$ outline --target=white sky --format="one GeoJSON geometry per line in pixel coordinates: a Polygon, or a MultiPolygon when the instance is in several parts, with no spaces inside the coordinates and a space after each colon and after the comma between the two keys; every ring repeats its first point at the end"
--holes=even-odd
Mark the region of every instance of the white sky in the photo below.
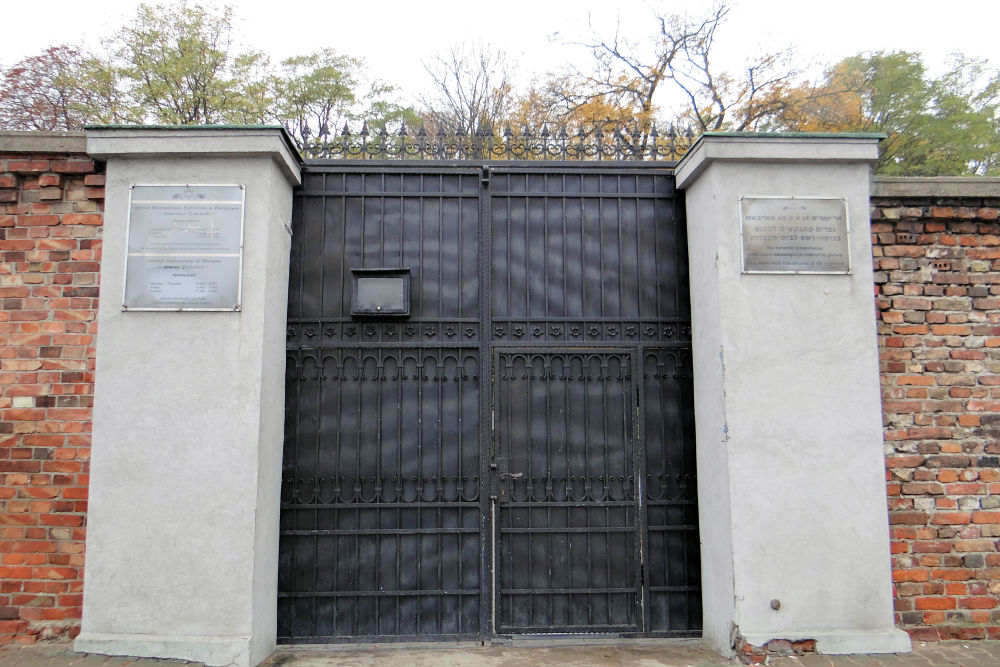
{"type": "MultiPolygon", "coordinates": [[[[586,64],[586,51],[559,42],[585,39],[591,23],[601,36],[611,36],[619,19],[623,34],[638,37],[654,33],[653,12],[705,15],[711,7],[710,0],[516,0],[485,2],[469,0],[390,0],[352,1],[290,0],[285,2],[233,0],[239,37],[245,44],[269,53],[274,61],[326,47],[367,60],[369,73],[399,87],[401,102],[410,102],[429,83],[421,62],[459,40],[481,40],[506,51],[524,78],[558,68],[564,61],[586,64]]],[[[921,51],[932,72],[942,70],[949,54],[959,51],[1000,65],[1000,0],[729,0],[733,11],[716,36],[720,64],[731,70],[740,70],[744,61],[760,51],[794,47],[801,64],[827,64],[862,51],[880,49],[921,51]]],[[[139,0],[101,0],[98,4],[72,0],[47,0],[43,3],[0,0],[4,27],[0,48],[0,66],[7,66],[59,42],[94,46],[132,16],[139,0]]]]}

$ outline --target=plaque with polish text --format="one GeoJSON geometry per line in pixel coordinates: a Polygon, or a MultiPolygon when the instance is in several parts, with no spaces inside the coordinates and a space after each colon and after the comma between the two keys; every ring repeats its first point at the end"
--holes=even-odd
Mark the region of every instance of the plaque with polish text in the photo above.
{"type": "Polygon", "coordinates": [[[131,190],[123,310],[152,310],[185,311],[191,310],[240,311],[245,190],[243,185],[132,185],[131,190]]]}
{"type": "Polygon", "coordinates": [[[849,231],[846,198],[767,197],[741,197],[739,203],[741,226],[742,273],[807,274],[848,274],[851,270],[849,231]]]}

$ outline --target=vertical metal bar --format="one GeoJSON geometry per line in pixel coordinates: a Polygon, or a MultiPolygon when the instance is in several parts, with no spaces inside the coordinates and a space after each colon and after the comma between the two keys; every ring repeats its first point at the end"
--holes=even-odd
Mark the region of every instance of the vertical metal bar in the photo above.
{"type": "MultiPolygon", "coordinates": [[[[608,390],[610,378],[607,364],[609,356],[605,355],[602,360],[601,367],[602,374],[600,386],[601,405],[603,414],[602,425],[602,453],[601,462],[604,475],[604,511],[605,527],[611,526],[610,506],[608,502],[611,498],[611,490],[609,462],[612,453],[608,451],[608,431],[609,411],[608,390]]],[[[610,592],[613,582],[610,558],[610,539],[611,533],[605,530],[604,543],[605,581],[610,592]]],[[[608,622],[612,620],[613,595],[609,592],[605,596],[607,606],[608,622]]]]}
{"type": "MultiPolygon", "coordinates": [[[[550,316],[549,305],[549,268],[548,245],[549,241],[548,234],[548,197],[543,196],[541,199],[542,215],[542,239],[540,245],[541,249],[543,272],[542,292],[544,297],[543,316],[547,318],[550,316]]],[[[542,188],[544,192],[548,192],[548,174],[542,174],[542,188]]]]}
{"type": "Polygon", "coordinates": [[[671,201],[672,209],[671,221],[673,228],[673,242],[674,259],[672,267],[674,273],[672,283],[674,287],[672,291],[674,299],[674,316],[681,316],[681,311],[679,273],[678,269],[681,261],[686,261],[686,246],[684,249],[685,254],[682,260],[680,253],[679,233],[677,233],[680,228],[679,222],[681,213],[679,209],[679,201],[677,197],[673,197],[671,201]]]}
{"type": "MultiPolygon", "coordinates": [[[[296,379],[295,387],[296,397],[295,421],[296,427],[293,448],[293,462],[292,466],[293,474],[293,482],[297,489],[299,482],[299,445],[302,434],[301,429],[302,384],[301,371],[299,371],[299,375],[296,379]]],[[[292,635],[296,635],[296,611],[295,598],[289,598],[290,619],[289,624],[289,630],[292,635]]],[[[296,572],[296,557],[299,545],[293,535],[291,551],[291,573],[296,572]]],[[[293,591],[296,587],[294,577],[291,577],[291,584],[293,591]]],[[[301,351],[296,354],[301,365],[301,351]]]]}
{"type": "MultiPolygon", "coordinates": [[[[562,226],[561,246],[562,256],[562,293],[561,297],[562,301],[562,311],[561,316],[566,318],[570,317],[570,313],[568,309],[568,304],[570,301],[567,294],[567,241],[568,237],[567,233],[566,196],[560,197],[560,207],[562,226]]],[[[561,191],[565,196],[566,190],[566,180],[567,174],[562,174],[561,191]]]]}
{"type": "MultiPolygon", "coordinates": [[[[459,319],[464,318],[468,315],[464,309],[464,295],[463,284],[465,277],[463,256],[464,258],[463,231],[466,222],[463,217],[464,209],[461,199],[457,199],[458,214],[457,231],[457,253],[457,283],[458,287],[457,296],[458,301],[456,313],[459,319]]],[[[459,190],[462,190],[460,177],[460,186],[459,190]]]]}
{"type": "MultiPolygon", "coordinates": [[[[359,497],[363,486],[361,460],[362,443],[361,439],[362,399],[365,372],[364,367],[364,349],[359,347],[357,351],[358,373],[357,403],[356,412],[356,441],[355,450],[356,472],[354,501],[356,504],[354,510],[355,529],[361,529],[361,510],[359,502],[359,497]]],[[[354,574],[352,578],[355,591],[361,591],[361,535],[360,531],[356,534],[354,542],[355,548],[354,560],[352,564],[354,574]]],[[[356,602],[353,606],[353,635],[361,634],[360,629],[361,617],[359,600],[356,595],[356,602]]]]}
{"type": "MultiPolygon", "coordinates": [[[[641,328],[641,319],[647,315],[643,309],[642,293],[644,278],[642,274],[641,252],[642,244],[640,210],[640,198],[635,198],[632,203],[634,209],[635,231],[635,261],[636,317],[640,319],[635,324],[641,328]]],[[[640,192],[641,177],[637,175],[635,179],[634,187],[636,192],[640,192]]]]}
{"type": "MultiPolygon", "coordinates": [[[[525,358],[527,381],[526,391],[527,395],[526,435],[527,441],[524,445],[526,453],[527,470],[523,478],[525,482],[525,499],[528,503],[532,500],[531,495],[528,491],[532,486],[534,471],[533,461],[534,457],[534,443],[532,438],[533,424],[533,407],[534,395],[533,376],[535,355],[525,354],[525,358]]],[[[534,584],[536,565],[533,561],[533,550],[530,536],[528,536],[527,563],[527,570],[530,584],[534,584]]],[[[529,625],[534,625],[535,611],[535,595],[529,595],[528,619],[529,625]]],[[[528,504],[525,510],[527,517],[527,528],[536,528],[534,521],[534,509],[528,504]]],[[[510,451],[510,457],[513,462],[513,451],[510,451]]],[[[513,488],[510,495],[513,501],[513,488]]]]}
{"type": "Polygon", "coordinates": [[[659,273],[659,264],[657,255],[659,247],[659,239],[658,220],[656,214],[656,199],[651,199],[649,205],[652,206],[652,222],[651,226],[653,234],[652,243],[649,249],[653,254],[654,261],[651,266],[654,266],[654,276],[651,277],[655,285],[655,312],[651,314],[651,317],[658,319],[663,317],[663,312],[661,300],[661,281],[659,273]]]}
{"type": "MultiPolygon", "coordinates": [[[[342,174],[341,178],[343,186],[342,190],[344,194],[340,197],[342,226],[341,230],[342,234],[340,251],[341,255],[345,254],[345,250],[347,246],[347,230],[348,226],[347,205],[347,179],[346,174],[342,174]]],[[[331,315],[342,317],[345,316],[350,309],[350,289],[346,271],[342,269],[339,278],[341,290],[340,309],[338,313],[331,313],[331,315]]],[[[326,218],[324,209],[324,220],[326,218]]]]}
{"type": "MultiPolygon", "coordinates": [[[[551,415],[550,397],[551,387],[550,380],[551,370],[550,366],[552,355],[546,355],[543,366],[545,399],[545,468],[543,472],[546,493],[543,499],[546,503],[546,525],[550,530],[547,536],[547,588],[553,588],[553,535],[551,531],[552,525],[550,497],[552,466],[551,435],[551,415]]],[[[553,609],[553,594],[549,593],[547,597],[548,623],[554,626],[553,609]]],[[[546,315],[548,315],[547,302],[546,303],[546,315]]]]}
{"type": "MultiPolygon", "coordinates": [[[[403,444],[403,389],[406,359],[402,348],[398,348],[396,388],[396,404],[399,408],[396,427],[396,460],[395,465],[396,481],[395,486],[397,490],[396,495],[395,524],[398,528],[402,527],[403,510],[402,506],[405,483],[403,476],[403,458],[402,454],[403,444]]],[[[402,555],[402,536],[398,534],[394,536],[395,570],[395,584],[398,589],[402,589],[401,567],[402,555]]],[[[400,618],[401,596],[396,596],[394,607],[394,634],[401,634],[400,618]]],[[[401,253],[403,245],[401,242],[401,253]]],[[[403,210],[401,201],[401,211],[403,210]]]]}
{"type": "MultiPolygon", "coordinates": [[[[531,213],[531,199],[525,195],[524,202],[525,208],[524,231],[524,241],[525,279],[524,283],[525,295],[524,317],[531,318],[531,298],[530,298],[532,279],[532,268],[530,258],[530,249],[531,247],[529,233],[531,213]]],[[[527,192],[527,185],[529,177],[525,174],[525,192],[527,192]]]]}
{"type": "Polygon", "coordinates": [[[635,492],[638,530],[638,564],[640,575],[639,606],[640,629],[644,632],[651,632],[649,577],[647,573],[649,560],[649,542],[646,489],[647,453],[645,438],[645,384],[644,379],[645,358],[645,348],[641,346],[635,349],[632,364],[636,398],[633,430],[635,457],[635,492]]]}
{"type": "MultiPolygon", "coordinates": [[[[343,422],[343,393],[345,380],[343,376],[345,364],[343,350],[339,350],[336,357],[338,368],[338,385],[336,391],[336,416],[338,427],[335,434],[336,465],[334,482],[335,496],[335,502],[341,503],[343,499],[341,489],[342,477],[340,473],[344,470],[341,457],[342,449],[343,430],[341,426],[343,422]]],[[[339,581],[341,541],[346,539],[342,536],[335,536],[334,540],[335,550],[333,565],[334,569],[333,573],[334,581],[339,581]]],[[[333,621],[333,631],[340,629],[336,625],[338,612],[342,603],[341,599],[337,598],[333,602],[334,616],[333,621]]],[[[338,526],[340,526],[344,510],[342,507],[338,507],[333,513],[338,526]]]]}
{"type": "MultiPolygon", "coordinates": [[[[582,509],[587,527],[591,527],[592,521],[591,509],[593,497],[588,491],[588,477],[590,473],[589,450],[589,435],[591,431],[589,423],[588,386],[590,367],[590,357],[584,354],[582,358],[582,379],[583,387],[582,402],[584,413],[584,427],[583,450],[584,454],[583,477],[584,492],[583,499],[586,504],[582,509]]],[[[592,556],[591,531],[586,532],[586,588],[594,588],[592,566],[593,560],[592,556]]],[[[593,593],[587,592],[587,613],[588,625],[593,625],[593,593]]]]}
{"type": "Polygon", "coordinates": [[[623,260],[624,248],[622,240],[622,226],[623,222],[621,193],[622,189],[622,177],[619,173],[616,180],[617,189],[616,191],[619,195],[615,200],[615,208],[617,224],[617,252],[616,252],[618,268],[618,316],[624,319],[627,315],[623,308],[624,300],[624,278],[625,268],[623,260]]]}
{"type": "MultiPolygon", "coordinates": [[[[496,460],[492,449],[494,435],[492,417],[496,399],[494,392],[492,346],[492,243],[492,198],[493,178],[484,181],[480,179],[479,199],[478,244],[479,388],[479,475],[480,527],[480,594],[479,603],[481,636],[488,636],[496,632],[495,612],[496,608],[496,542],[499,531],[496,525],[496,513],[490,498],[489,490],[493,484],[491,465],[496,460]]],[[[509,267],[508,269],[508,300],[509,296],[509,267]]],[[[509,227],[508,223],[508,255],[509,251],[509,227]]]]}
{"type": "MultiPolygon", "coordinates": [[[[506,211],[505,224],[506,245],[505,250],[505,256],[502,260],[505,266],[506,279],[505,310],[503,314],[507,317],[513,316],[512,297],[512,276],[515,267],[512,266],[512,223],[511,202],[512,198],[509,185],[510,176],[506,176],[508,183],[507,195],[504,198],[506,211]]],[[[527,265],[523,269],[527,271],[527,265]]],[[[516,268],[520,271],[520,266],[516,268]]]]}
{"type": "MultiPolygon", "coordinates": [[[[315,408],[315,440],[313,446],[314,451],[313,468],[316,483],[317,495],[321,495],[321,481],[319,456],[322,427],[322,407],[324,402],[323,361],[322,352],[317,352],[318,376],[317,398],[315,408]]],[[[312,619],[312,635],[317,634],[317,600],[315,593],[318,589],[319,553],[319,535],[313,535],[313,581],[312,590],[314,594],[311,599],[312,619]]],[[[320,529],[319,518],[319,511],[318,507],[313,510],[313,529],[320,529]]],[[[320,503],[322,498],[317,498],[315,502],[320,503]]]]}
{"type": "MultiPolygon", "coordinates": [[[[416,536],[417,542],[416,565],[418,587],[423,580],[422,544],[424,535],[418,532],[416,536]]],[[[419,595],[414,596],[417,601],[415,613],[416,622],[415,625],[415,632],[421,635],[422,613],[422,606],[423,596],[419,595]]],[[[418,505],[416,509],[417,517],[417,526],[424,526],[422,514],[425,508],[418,505]]],[[[417,498],[422,499],[422,488],[417,498]]],[[[422,476],[418,474],[418,485],[422,476]]]]}
{"type": "MultiPolygon", "coordinates": [[[[375,384],[377,400],[376,417],[376,446],[375,503],[385,502],[382,493],[382,468],[381,464],[383,452],[382,429],[383,375],[385,371],[385,365],[384,350],[380,348],[376,351],[377,359],[375,384]]],[[[375,537],[374,574],[375,572],[374,590],[382,591],[381,549],[382,533],[376,533],[375,537]]],[[[381,601],[380,597],[375,597],[375,634],[381,634],[381,601]]],[[[376,504],[370,510],[375,516],[375,528],[381,528],[381,511],[376,504]]],[[[384,198],[383,198],[381,230],[383,235],[381,244],[382,252],[382,259],[384,263],[384,198]]]]}
{"type": "Polygon", "coordinates": [[[437,261],[436,260],[438,274],[437,281],[437,308],[435,313],[437,317],[444,317],[443,285],[444,281],[444,261],[445,251],[444,246],[445,202],[445,198],[442,194],[438,201],[438,226],[437,261]]]}
{"type": "MultiPolygon", "coordinates": [[[[600,290],[600,309],[599,316],[603,318],[607,315],[605,308],[605,299],[604,278],[606,275],[605,270],[603,244],[604,238],[603,234],[604,226],[604,199],[602,196],[598,201],[598,248],[600,272],[600,278],[599,282],[600,290]]],[[[604,183],[599,176],[599,183],[604,183]]]]}
{"type": "MultiPolygon", "coordinates": [[[[438,417],[437,440],[437,460],[435,501],[437,505],[436,525],[437,529],[437,590],[444,590],[443,573],[443,535],[441,531],[443,527],[443,505],[444,500],[443,487],[443,449],[444,445],[443,434],[444,425],[443,420],[444,413],[443,404],[443,385],[446,380],[443,376],[445,369],[443,348],[438,348],[438,353],[436,374],[437,380],[437,411],[438,417]]],[[[436,601],[437,615],[436,632],[443,633],[442,610],[446,596],[439,594],[436,601]]]]}
{"type": "MultiPolygon", "coordinates": [[[[382,267],[386,266],[385,257],[385,211],[386,197],[383,195],[378,198],[380,206],[379,233],[379,266],[382,267]]],[[[387,190],[385,182],[386,174],[382,172],[381,177],[381,185],[380,192],[384,194],[387,190]]]]}

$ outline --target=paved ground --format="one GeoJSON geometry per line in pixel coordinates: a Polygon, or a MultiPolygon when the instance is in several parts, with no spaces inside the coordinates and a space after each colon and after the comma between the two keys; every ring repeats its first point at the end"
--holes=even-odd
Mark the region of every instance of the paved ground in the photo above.
{"type": "MultiPolygon", "coordinates": [[[[698,640],[637,640],[628,642],[560,643],[548,642],[543,646],[482,646],[474,643],[429,647],[425,644],[348,646],[282,647],[261,666],[272,667],[555,667],[727,667],[738,665],[739,661],[727,661],[708,649],[698,640]]],[[[776,667],[878,667],[882,666],[957,667],[1000,667],[1000,641],[976,641],[968,642],[914,643],[914,652],[909,654],[876,654],[845,656],[808,655],[792,657],[773,656],[770,663],[776,667]]],[[[30,647],[0,646],[0,667],[51,667],[72,666],[107,667],[199,667],[200,663],[171,660],[157,660],[74,653],[70,644],[49,643],[30,647]]]]}

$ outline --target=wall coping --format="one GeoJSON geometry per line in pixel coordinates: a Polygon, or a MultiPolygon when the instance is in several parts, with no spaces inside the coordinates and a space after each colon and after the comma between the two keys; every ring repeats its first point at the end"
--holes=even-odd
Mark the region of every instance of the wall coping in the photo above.
{"type": "Polygon", "coordinates": [[[871,197],[1000,197],[1000,178],[976,176],[894,177],[885,176],[873,178],[871,197]]]}
{"type": "Polygon", "coordinates": [[[867,133],[851,134],[782,133],[726,132],[703,134],[678,163],[675,171],[677,187],[683,189],[691,185],[710,164],[717,161],[820,164],[824,163],[875,162],[878,158],[878,143],[884,135],[867,133]]]}
{"type": "Polygon", "coordinates": [[[86,134],[87,151],[92,157],[103,160],[113,157],[123,158],[206,157],[241,158],[269,158],[274,160],[292,185],[301,184],[301,158],[294,148],[286,130],[279,126],[88,126],[86,134]]]}
{"type": "Polygon", "coordinates": [[[0,132],[0,153],[70,154],[85,154],[87,150],[86,132],[4,130],[0,132]]]}

